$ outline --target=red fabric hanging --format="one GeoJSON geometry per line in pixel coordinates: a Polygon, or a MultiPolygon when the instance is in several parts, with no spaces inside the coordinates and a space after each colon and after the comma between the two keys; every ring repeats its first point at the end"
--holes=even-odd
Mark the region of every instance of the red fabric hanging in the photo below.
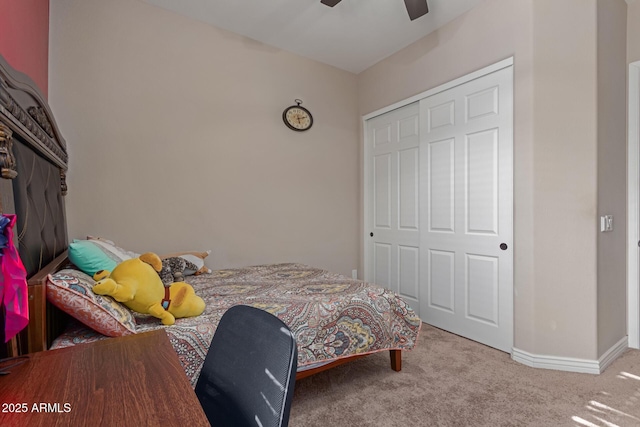
{"type": "Polygon", "coordinates": [[[0,288],[0,303],[5,307],[5,342],[7,342],[28,325],[29,321],[28,304],[28,292],[26,276],[26,271],[14,244],[13,231],[17,218],[16,215],[3,214],[2,216],[9,219],[9,223],[4,228],[4,236],[7,242],[6,246],[2,250],[2,256],[0,256],[1,267],[0,288]]]}

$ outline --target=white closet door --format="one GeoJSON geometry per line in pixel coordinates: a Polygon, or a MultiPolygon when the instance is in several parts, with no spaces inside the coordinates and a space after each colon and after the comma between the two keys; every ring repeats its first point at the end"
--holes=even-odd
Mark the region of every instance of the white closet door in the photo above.
{"type": "Polygon", "coordinates": [[[420,246],[419,210],[419,104],[416,102],[367,121],[367,168],[369,172],[367,189],[368,193],[367,220],[369,227],[365,231],[368,235],[367,246],[368,259],[366,279],[399,293],[419,315],[419,280],[420,246]]]}
{"type": "Polygon", "coordinates": [[[420,171],[420,250],[421,280],[420,315],[424,322],[510,353],[513,345],[513,123],[512,66],[420,100],[420,171]]]}

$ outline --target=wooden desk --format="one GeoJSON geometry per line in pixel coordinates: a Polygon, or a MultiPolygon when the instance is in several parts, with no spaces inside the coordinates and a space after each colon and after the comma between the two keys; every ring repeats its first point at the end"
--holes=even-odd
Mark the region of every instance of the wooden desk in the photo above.
{"type": "Polygon", "coordinates": [[[0,376],[0,426],[165,426],[209,426],[207,419],[164,330],[156,330],[151,332],[70,347],[31,354],[25,363],[10,369],[10,375],[0,376]]]}

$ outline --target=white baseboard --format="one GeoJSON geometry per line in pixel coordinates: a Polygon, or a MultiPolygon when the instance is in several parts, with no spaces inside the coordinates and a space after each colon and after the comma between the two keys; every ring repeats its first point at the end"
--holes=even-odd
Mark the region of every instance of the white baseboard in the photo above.
{"type": "Polygon", "coordinates": [[[512,359],[527,366],[536,368],[558,370],[570,372],[574,372],[594,374],[599,374],[605,370],[608,366],[628,348],[628,338],[625,336],[608,350],[597,360],[582,359],[554,356],[541,355],[533,354],[513,347],[512,359]]]}
{"type": "Polygon", "coordinates": [[[629,337],[625,336],[602,355],[599,360],[600,366],[600,372],[602,372],[616,359],[628,348],[628,338],[629,337]]]}

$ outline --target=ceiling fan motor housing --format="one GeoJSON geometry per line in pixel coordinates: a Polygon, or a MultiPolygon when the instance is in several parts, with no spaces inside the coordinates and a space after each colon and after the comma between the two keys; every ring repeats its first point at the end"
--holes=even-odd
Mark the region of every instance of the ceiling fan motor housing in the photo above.
{"type": "MultiPolygon", "coordinates": [[[[428,7],[427,0],[404,0],[406,8],[410,18],[412,21],[428,13],[429,11],[428,7]]],[[[333,7],[338,4],[341,0],[321,0],[321,3],[330,7],[333,7]]]]}

